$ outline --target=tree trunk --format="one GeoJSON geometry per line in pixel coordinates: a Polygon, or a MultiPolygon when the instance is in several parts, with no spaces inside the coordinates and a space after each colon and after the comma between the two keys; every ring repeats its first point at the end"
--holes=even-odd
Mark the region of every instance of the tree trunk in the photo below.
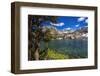
{"type": "Polygon", "coordinates": [[[46,55],[44,59],[45,60],[47,60],[48,52],[48,42],[46,42],[46,55]]]}
{"type": "Polygon", "coordinates": [[[39,46],[39,42],[37,40],[34,45],[34,56],[35,60],[39,60],[39,50],[40,50],[39,46]]]}
{"type": "Polygon", "coordinates": [[[39,48],[36,48],[34,54],[34,56],[35,60],[39,60],[39,48]]]}

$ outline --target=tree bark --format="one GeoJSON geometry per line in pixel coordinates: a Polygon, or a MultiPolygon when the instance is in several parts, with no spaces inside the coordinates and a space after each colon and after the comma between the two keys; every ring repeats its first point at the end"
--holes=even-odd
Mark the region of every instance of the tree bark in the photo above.
{"type": "Polygon", "coordinates": [[[36,48],[34,54],[34,56],[35,60],[39,60],[39,48],[36,48]]]}
{"type": "Polygon", "coordinates": [[[35,60],[39,60],[39,49],[40,51],[39,47],[39,43],[36,39],[35,41],[34,46],[34,58],[35,60]]]}
{"type": "Polygon", "coordinates": [[[46,55],[44,59],[45,60],[47,60],[48,52],[48,42],[46,42],[46,55]]]}

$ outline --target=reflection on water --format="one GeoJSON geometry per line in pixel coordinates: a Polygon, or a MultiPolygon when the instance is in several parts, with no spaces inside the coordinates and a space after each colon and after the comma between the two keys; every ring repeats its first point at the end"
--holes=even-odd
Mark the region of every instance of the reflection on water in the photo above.
{"type": "MultiPolygon", "coordinates": [[[[69,39],[70,40],[66,39],[68,40],[64,39],[66,40],[53,40],[49,42],[49,48],[54,49],[57,51],[67,54],[69,54],[75,57],[83,58],[87,58],[88,56],[88,43],[86,38],[86,40],[78,39],[73,39],[75,40],[69,39]]],[[[43,42],[41,42],[41,49],[44,49],[45,47],[45,43],[43,42]]]]}

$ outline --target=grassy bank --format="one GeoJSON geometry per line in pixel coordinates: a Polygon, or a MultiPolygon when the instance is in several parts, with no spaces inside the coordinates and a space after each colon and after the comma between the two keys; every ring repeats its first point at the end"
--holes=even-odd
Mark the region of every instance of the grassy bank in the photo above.
{"type": "Polygon", "coordinates": [[[69,59],[71,57],[67,54],[61,53],[62,52],[57,52],[57,51],[52,49],[48,49],[48,50],[41,53],[40,54],[40,59],[41,59],[45,60],[44,59],[48,60],[52,59],[50,60],[54,59],[56,60],[59,59],[69,59]]]}

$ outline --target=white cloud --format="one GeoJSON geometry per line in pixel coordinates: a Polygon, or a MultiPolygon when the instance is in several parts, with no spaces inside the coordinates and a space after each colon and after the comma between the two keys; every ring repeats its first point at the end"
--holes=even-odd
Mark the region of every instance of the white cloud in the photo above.
{"type": "Polygon", "coordinates": [[[79,25],[74,25],[77,27],[79,27],[79,25]]]}
{"type": "Polygon", "coordinates": [[[88,19],[86,19],[85,22],[88,23],[88,19]]]}
{"type": "Polygon", "coordinates": [[[66,28],[66,30],[71,30],[71,28],[66,28]]]}
{"type": "Polygon", "coordinates": [[[80,17],[79,19],[78,17],[78,22],[84,21],[85,19],[85,17],[80,17]]]}
{"type": "Polygon", "coordinates": [[[64,25],[63,21],[61,24],[60,22],[60,25],[64,25]]]}
{"type": "Polygon", "coordinates": [[[52,22],[49,24],[56,26],[63,26],[65,24],[63,22],[59,23],[52,23],[52,22]]]}
{"type": "Polygon", "coordinates": [[[89,27],[87,26],[86,26],[84,27],[89,27]]]}

